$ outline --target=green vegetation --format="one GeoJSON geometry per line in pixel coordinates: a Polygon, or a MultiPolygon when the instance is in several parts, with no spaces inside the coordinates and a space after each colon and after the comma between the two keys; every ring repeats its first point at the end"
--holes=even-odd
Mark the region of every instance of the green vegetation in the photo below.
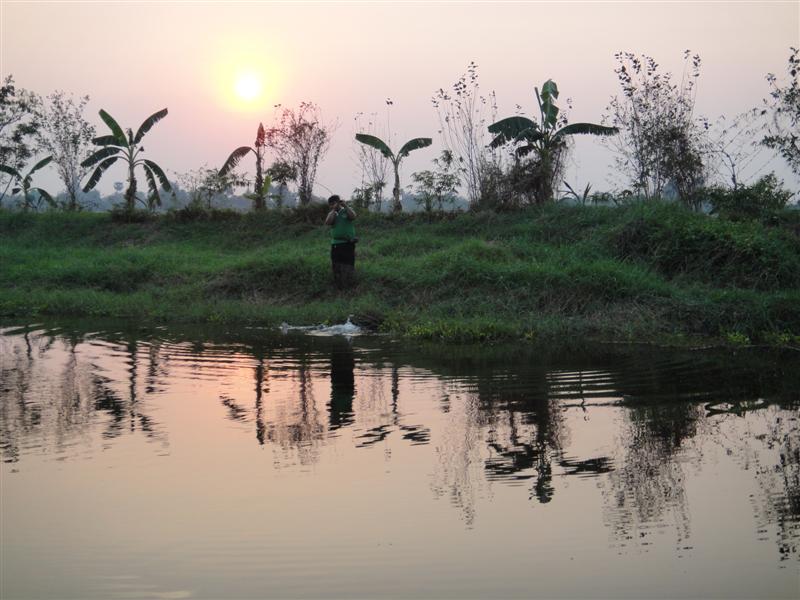
{"type": "Polygon", "coordinates": [[[164,191],[171,191],[171,185],[161,167],[154,162],[139,156],[145,149],[140,145],[143,137],[154,125],[167,116],[169,110],[165,108],[153,114],[142,123],[134,136],[132,129],[123,130],[116,120],[104,110],[99,111],[100,116],[112,133],[108,135],[93,138],[93,143],[101,148],[81,163],[81,167],[97,166],[82,191],[88,192],[97,184],[105,171],[119,159],[128,164],[128,187],[125,194],[125,210],[132,213],[135,209],[137,184],[135,170],[137,166],[141,166],[145,173],[150,193],[147,200],[147,205],[150,211],[161,204],[156,177],[164,191]]]}
{"type": "Polygon", "coordinates": [[[431,215],[362,215],[359,220],[358,289],[344,293],[336,292],[331,283],[327,232],[323,226],[325,206],[313,205],[298,210],[240,214],[227,212],[179,213],[118,223],[111,214],[0,212],[0,316],[68,315],[128,317],[150,322],[222,322],[269,326],[343,321],[351,313],[356,321],[388,332],[425,339],[466,340],[524,338],[542,341],[588,338],[610,340],[694,342],[708,338],[730,342],[800,344],[800,238],[788,228],[737,222],[696,214],[680,207],[653,202],[618,208],[548,205],[506,215],[487,212],[431,215]]]}
{"type": "Polygon", "coordinates": [[[32,178],[34,173],[47,165],[53,160],[53,156],[48,156],[37,163],[24,175],[16,169],[10,166],[0,164],[0,172],[6,173],[12,177],[12,182],[15,186],[12,190],[12,194],[22,193],[24,200],[22,209],[27,211],[33,208],[35,204],[35,198],[46,200],[51,206],[55,204],[55,202],[50,194],[42,188],[36,187],[32,187],[32,178]]]}
{"type": "Polygon", "coordinates": [[[393,189],[393,211],[398,212],[402,211],[402,206],[400,202],[400,186],[399,169],[401,161],[412,151],[430,146],[432,143],[432,138],[415,138],[410,140],[403,145],[397,155],[394,154],[386,143],[375,136],[362,133],[358,133],[355,137],[356,140],[381,152],[382,155],[391,162],[394,172],[395,181],[393,189]]]}
{"type": "Polygon", "coordinates": [[[245,146],[241,146],[233,151],[219,170],[218,175],[221,178],[228,176],[236,167],[242,158],[251,152],[256,156],[256,172],[253,193],[249,196],[253,203],[253,210],[257,211],[266,209],[266,201],[268,192],[271,185],[271,179],[268,175],[265,180],[263,173],[264,157],[266,146],[266,133],[263,124],[260,123],[257,132],[257,136],[253,147],[245,146]]]}
{"type": "Polygon", "coordinates": [[[531,155],[527,162],[517,162],[516,167],[525,173],[526,188],[530,190],[535,203],[540,204],[554,200],[555,185],[562,176],[568,136],[579,134],[605,136],[617,134],[619,129],[590,123],[576,123],[567,125],[565,115],[559,116],[560,110],[555,102],[559,95],[559,91],[554,80],[548,80],[543,84],[541,94],[538,88],[534,88],[539,110],[539,122],[519,115],[505,118],[490,125],[487,130],[496,136],[490,144],[494,148],[510,143],[514,145],[514,155],[519,158],[531,155]]]}

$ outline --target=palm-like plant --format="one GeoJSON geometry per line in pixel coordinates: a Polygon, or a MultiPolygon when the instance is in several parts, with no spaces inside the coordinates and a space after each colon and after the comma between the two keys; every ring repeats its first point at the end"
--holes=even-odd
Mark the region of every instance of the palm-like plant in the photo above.
{"type": "Polygon", "coordinates": [[[171,186],[162,168],[154,162],[139,157],[144,150],[140,145],[142,138],[154,125],[169,113],[166,108],[153,114],[144,121],[134,135],[132,129],[123,130],[114,118],[103,110],[99,111],[100,116],[113,133],[94,138],[92,143],[102,147],[80,164],[85,167],[97,165],[82,191],[88,192],[97,184],[105,171],[119,159],[127,163],[128,171],[128,187],[124,195],[126,211],[132,212],[135,207],[137,187],[135,168],[141,166],[144,171],[150,193],[147,202],[150,209],[161,205],[161,199],[158,190],[157,179],[164,191],[171,191],[171,186]]]}
{"type": "Polygon", "coordinates": [[[38,170],[44,167],[53,160],[53,156],[48,156],[34,165],[27,174],[23,176],[17,169],[7,165],[0,165],[0,171],[1,171],[11,176],[15,186],[12,190],[12,194],[16,194],[22,192],[24,200],[23,210],[29,210],[33,205],[31,193],[34,192],[38,193],[40,198],[44,198],[50,206],[55,206],[55,202],[51,195],[43,189],[38,187],[32,187],[32,176],[38,170]]]}
{"type": "Polygon", "coordinates": [[[264,156],[266,147],[266,133],[262,123],[260,123],[257,132],[257,136],[253,147],[243,146],[236,149],[231,153],[219,171],[219,176],[225,176],[236,167],[243,157],[252,151],[256,158],[256,172],[253,193],[246,196],[253,200],[255,210],[262,210],[266,208],[266,200],[271,182],[267,181],[265,186],[263,171],[264,156]]]}
{"type": "Polygon", "coordinates": [[[400,188],[399,167],[403,158],[408,155],[411,151],[429,146],[433,143],[431,138],[415,138],[405,143],[396,156],[391,150],[387,144],[375,136],[360,133],[355,136],[358,141],[374,148],[381,152],[383,156],[389,159],[393,166],[395,179],[393,191],[393,209],[396,213],[402,210],[402,206],[400,202],[400,188]]]}
{"type": "Polygon", "coordinates": [[[534,152],[534,176],[531,183],[535,200],[540,203],[552,200],[553,196],[555,179],[560,170],[568,136],[578,134],[603,135],[612,135],[618,133],[618,129],[590,123],[576,123],[567,125],[564,118],[559,118],[559,109],[555,103],[559,93],[556,83],[550,79],[543,84],[541,92],[535,86],[535,92],[540,114],[539,122],[523,116],[508,117],[492,124],[488,129],[490,133],[497,134],[490,144],[493,149],[510,142],[516,145],[515,154],[520,158],[534,152]]]}

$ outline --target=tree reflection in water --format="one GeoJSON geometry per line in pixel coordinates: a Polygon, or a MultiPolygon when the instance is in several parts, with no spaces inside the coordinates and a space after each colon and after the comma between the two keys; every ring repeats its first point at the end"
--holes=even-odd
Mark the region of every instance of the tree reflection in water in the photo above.
{"type": "Polygon", "coordinates": [[[700,469],[706,443],[716,444],[754,474],[760,491],[751,500],[761,530],[775,525],[781,557],[797,556],[800,516],[800,436],[797,417],[800,377],[789,361],[724,354],[718,360],[705,355],[605,348],[592,354],[543,355],[520,351],[454,350],[390,347],[377,340],[251,338],[247,340],[179,337],[119,331],[90,335],[80,330],[25,327],[0,335],[0,448],[4,462],[20,462],[32,448],[58,454],[76,440],[97,431],[106,446],[123,436],[142,434],[161,448],[168,448],[167,431],[151,416],[151,400],[169,393],[176,373],[217,383],[247,369],[247,391],[215,394],[227,419],[242,424],[258,445],[272,450],[276,467],[314,464],[328,443],[351,443],[360,450],[383,446],[389,459],[392,437],[407,445],[428,445],[435,458],[430,466],[432,492],[458,508],[467,527],[475,523],[477,501],[493,485],[525,485],[534,504],[557,502],[562,477],[594,477],[600,490],[604,519],[617,547],[649,545],[651,533],[671,521],[680,547],[689,545],[691,519],[685,484],[688,468],[700,469]],[[569,411],[593,411],[595,405],[612,407],[623,415],[609,455],[570,456],[569,411]],[[408,401],[424,392],[432,423],[409,422],[408,401]],[[720,435],[720,423],[736,434],[720,435]]]}
{"type": "Polygon", "coordinates": [[[776,540],[781,560],[800,556],[798,545],[800,538],[800,419],[797,415],[798,402],[782,402],[742,418],[745,413],[735,408],[726,418],[732,433],[713,436],[714,440],[745,469],[753,472],[758,483],[757,492],[751,499],[760,539],[764,539],[771,524],[777,524],[776,540]]]}
{"type": "Polygon", "coordinates": [[[619,547],[631,545],[646,547],[652,543],[647,537],[658,530],[669,514],[674,525],[678,546],[681,547],[690,534],[690,515],[685,488],[685,457],[697,456],[698,449],[689,453],[682,452],[697,432],[696,423],[702,412],[702,407],[680,402],[674,404],[660,404],[656,406],[634,405],[626,412],[617,443],[618,453],[614,458],[615,468],[601,484],[604,498],[604,518],[619,547]]]}
{"type": "MultiPolygon", "coordinates": [[[[168,446],[166,434],[159,425],[146,411],[146,405],[139,400],[138,372],[140,359],[140,342],[136,340],[108,340],[109,348],[118,353],[124,353],[127,378],[126,385],[102,374],[102,368],[82,356],[78,349],[87,347],[83,336],[71,332],[51,331],[26,327],[0,337],[0,443],[4,462],[19,462],[21,445],[59,454],[63,453],[76,437],[85,436],[96,423],[100,415],[106,416],[102,440],[111,440],[127,432],[143,432],[149,441],[158,442],[163,449],[168,446]]],[[[152,371],[158,353],[157,349],[150,354],[149,364],[152,371]]]]}

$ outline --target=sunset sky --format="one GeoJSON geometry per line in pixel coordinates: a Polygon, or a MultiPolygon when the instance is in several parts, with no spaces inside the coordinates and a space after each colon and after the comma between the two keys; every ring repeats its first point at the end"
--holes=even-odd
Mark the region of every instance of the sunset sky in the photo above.
{"type": "MultiPolygon", "coordinates": [[[[536,109],[533,87],[552,77],[558,84],[564,98],[573,98],[570,121],[599,121],[610,97],[618,92],[614,55],[619,50],[650,54],[666,69],[680,74],[684,49],[699,53],[703,62],[697,98],[697,113],[713,119],[723,114],[729,117],[759,104],[769,91],[764,75],[771,71],[783,77],[790,46],[800,44],[800,2],[703,2],[397,3],[95,2],[16,2],[1,0],[1,76],[13,75],[18,86],[43,94],[59,89],[91,97],[90,114],[100,133],[105,133],[96,111],[103,107],[124,126],[137,127],[145,117],[166,106],[170,113],[144,140],[148,156],[173,173],[203,166],[220,166],[234,147],[252,144],[259,121],[272,122],[275,104],[293,107],[306,100],[320,105],[325,120],[338,123],[331,149],[319,168],[317,194],[325,197],[329,190],[348,195],[361,180],[354,156],[355,114],[377,112],[385,123],[387,97],[391,99],[393,147],[420,135],[434,138],[434,147],[413,153],[402,171],[407,185],[412,171],[428,167],[441,148],[436,114],[430,102],[435,90],[451,86],[472,60],[478,64],[482,91],[496,91],[501,117],[513,114],[518,103],[527,114],[536,109]]],[[[596,191],[614,188],[609,154],[595,140],[580,140],[565,178],[581,186],[590,181],[596,191]]],[[[105,194],[124,176],[120,167],[99,186],[105,194]]],[[[781,163],[770,165],[796,187],[781,163]]]]}

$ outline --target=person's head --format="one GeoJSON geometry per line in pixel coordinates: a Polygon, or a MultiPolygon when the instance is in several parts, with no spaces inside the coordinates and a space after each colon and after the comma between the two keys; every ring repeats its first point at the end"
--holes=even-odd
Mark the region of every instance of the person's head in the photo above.
{"type": "Polygon", "coordinates": [[[341,202],[341,198],[337,195],[333,195],[328,198],[328,202],[329,208],[333,208],[338,206],[341,202]]]}

